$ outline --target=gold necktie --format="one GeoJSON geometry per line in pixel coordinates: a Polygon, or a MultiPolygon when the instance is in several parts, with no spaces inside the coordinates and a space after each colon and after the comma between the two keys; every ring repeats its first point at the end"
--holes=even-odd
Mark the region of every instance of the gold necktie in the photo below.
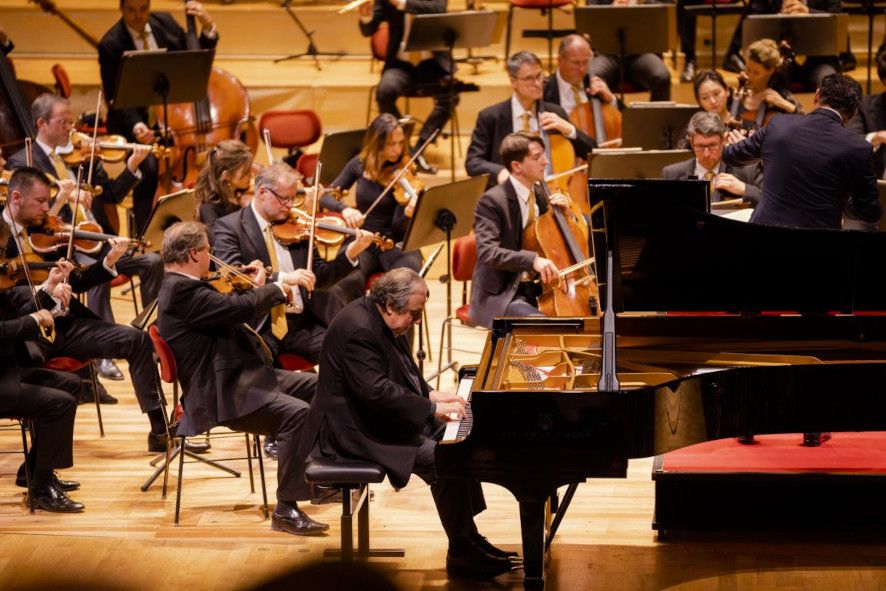
{"type": "Polygon", "coordinates": [[[575,102],[575,106],[577,107],[583,104],[582,95],[580,88],[576,85],[571,85],[572,90],[574,97],[575,102]]]}
{"type": "Polygon", "coordinates": [[[148,40],[149,38],[149,32],[144,28],[138,35],[139,41],[140,39],[142,46],[138,49],[146,50],[150,49],[150,45],[148,40]]]}
{"type": "Polygon", "coordinates": [[[704,180],[709,181],[709,182],[713,180],[714,176],[714,172],[709,170],[705,172],[704,176],[704,180]]]}
{"type": "Polygon", "coordinates": [[[530,122],[531,113],[525,110],[521,115],[523,122],[522,131],[529,133],[532,133],[530,122]]]}
{"type": "Polygon", "coordinates": [[[536,211],[534,190],[530,190],[528,198],[528,210],[527,223],[525,227],[529,227],[533,224],[536,219],[536,211]]]}
{"type": "Polygon", "coordinates": [[[72,174],[59,155],[54,150],[49,153],[49,157],[53,165],[56,174],[56,178],[60,180],[72,178],[72,174]]]}
{"type": "MultiPolygon", "coordinates": [[[[286,306],[281,304],[273,307],[270,312],[272,333],[279,341],[284,339],[288,331],[288,326],[286,318],[286,306]]],[[[270,224],[265,226],[265,240],[272,269],[273,272],[279,272],[279,265],[273,236],[270,224]]],[[[297,290],[297,287],[292,288],[297,290]]]]}
{"type": "Polygon", "coordinates": [[[28,239],[27,230],[24,228],[22,228],[19,235],[20,243],[20,247],[22,254],[26,254],[33,253],[33,249],[31,247],[28,239]]]}

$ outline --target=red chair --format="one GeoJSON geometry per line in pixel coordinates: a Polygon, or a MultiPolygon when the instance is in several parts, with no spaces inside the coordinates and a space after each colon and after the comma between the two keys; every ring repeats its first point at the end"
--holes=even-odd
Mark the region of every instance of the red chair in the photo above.
{"type": "MultiPolygon", "coordinates": [[[[317,142],[322,136],[322,124],[316,111],[305,109],[303,110],[271,110],[262,114],[259,123],[259,130],[269,130],[271,137],[271,147],[286,148],[289,154],[294,153],[297,149],[311,145],[317,142]]],[[[312,177],[316,166],[316,155],[312,163],[310,158],[303,167],[301,161],[308,156],[304,154],[299,160],[297,164],[299,171],[307,178],[312,177]]]]}
{"type": "Polygon", "coordinates": [[[70,98],[72,90],[70,79],[64,67],[60,64],[56,64],[52,66],[51,71],[56,81],[55,87],[58,95],[64,98],[70,98]]]}
{"type": "Polygon", "coordinates": [[[90,380],[92,385],[100,432],[100,437],[105,437],[101,410],[97,376],[94,364],[92,359],[84,359],[62,356],[47,359],[44,363],[44,368],[72,373],[76,373],[88,367],[90,374],[90,380]]]}
{"type": "Polygon", "coordinates": [[[472,278],[477,259],[476,237],[473,233],[455,240],[452,247],[452,278],[457,281],[463,282],[462,297],[461,305],[455,310],[454,316],[444,319],[441,328],[441,336],[438,357],[437,384],[438,389],[443,365],[443,350],[445,344],[447,351],[447,363],[451,363],[453,350],[471,353],[478,353],[474,351],[453,347],[451,343],[451,331],[454,320],[458,320],[464,327],[486,332],[486,328],[475,326],[471,318],[468,300],[468,283],[472,278]]]}
{"type": "Polygon", "coordinates": [[[314,372],[315,364],[301,356],[297,354],[289,352],[283,352],[278,355],[278,360],[282,369],[290,371],[307,371],[314,372]]]}
{"type": "MultiPolygon", "coordinates": [[[[173,438],[168,421],[166,423],[168,440],[170,444],[167,448],[164,462],[142,487],[143,493],[160,474],[164,473],[164,480],[162,498],[166,498],[168,479],[168,465],[178,455],[179,461],[175,516],[175,525],[179,523],[184,460],[185,456],[189,458],[226,472],[236,477],[240,477],[240,472],[234,470],[215,461],[204,458],[187,450],[185,446],[186,442],[186,436],[178,437],[179,441],[173,450],[171,443],[173,438]]],[[[160,379],[164,382],[173,384],[174,391],[177,398],[177,367],[173,353],[167,342],[160,336],[156,324],[149,326],[148,333],[155,350],[154,355],[160,366],[160,379]]],[[[260,446],[259,435],[254,435],[251,443],[249,433],[244,433],[246,440],[246,448],[251,492],[255,492],[252,464],[252,449],[254,444],[258,461],[263,500],[263,507],[265,519],[269,519],[269,514],[263,460],[259,452],[260,446]]],[[[174,410],[178,407],[176,399],[174,410]]]]}
{"type": "Polygon", "coordinates": [[[553,40],[556,35],[553,29],[553,13],[554,9],[561,9],[566,6],[572,4],[572,0],[510,0],[508,10],[504,60],[506,61],[510,55],[511,36],[513,12],[515,8],[535,10],[541,10],[543,15],[547,12],[548,22],[547,29],[539,31],[533,30],[527,30],[523,33],[536,33],[532,36],[538,36],[538,33],[544,33],[542,36],[548,39],[548,48],[549,62],[551,62],[553,54],[553,40]]]}

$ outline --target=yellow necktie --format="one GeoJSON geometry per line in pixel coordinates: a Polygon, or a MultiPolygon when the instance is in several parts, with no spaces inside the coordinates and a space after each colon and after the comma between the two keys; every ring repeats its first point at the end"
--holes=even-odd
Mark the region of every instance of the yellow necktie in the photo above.
{"type": "Polygon", "coordinates": [[[571,85],[572,90],[574,97],[576,107],[580,106],[584,101],[582,100],[582,96],[580,88],[576,85],[571,85]]]}
{"type": "Polygon", "coordinates": [[[536,219],[536,211],[534,195],[534,191],[530,190],[528,198],[528,212],[527,223],[525,227],[529,227],[533,224],[536,219]]]}
{"type": "Polygon", "coordinates": [[[72,173],[67,167],[59,155],[54,150],[49,153],[49,157],[53,165],[56,174],[56,178],[60,180],[65,179],[69,179],[72,177],[72,173]]]}
{"type": "Polygon", "coordinates": [[[530,122],[531,113],[527,111],[524,111],[521,116],[523,120],[523,124],[522,131],[529,133],[532,133],[530,122]]]}
{"type": "Polygon", "coordinates": [[[21,254],[26,254],[33,253],[33,249],[31,247],[28,239],[27,230],[24,228],[22,228],[19,235],[20,239],[21,254]]]}
{"type": "MultiPolygon", "coordinates": [[[[271,310],[271,322],[272,334],[279,340],[283,340],[288,331],[288,326],[286,318],[286,306],[281,304],[273,307],[271,310]]],[[[270,224],[265,226],[265,241],[273,273],[279,271],[279,265],[274,241],[270,224]]]]}

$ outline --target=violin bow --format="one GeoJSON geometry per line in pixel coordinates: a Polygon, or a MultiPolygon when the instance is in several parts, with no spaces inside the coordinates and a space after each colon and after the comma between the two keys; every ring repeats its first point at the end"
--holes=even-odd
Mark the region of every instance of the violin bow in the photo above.
{"type": "Polygon", "coordinates": [[[26,166],[31,167],[33,166],[33,160],[32,139],[29,137],[25,137],[25,148],[26,162],[26,166]]]}
{"type": "Polygon", "coordinates": [[[268,165],[273,164],[274,160],[272,152],[271,138],[271,134],[269,128],[264,128],[262,131],[263,139],[265,143],[266,151],[268,159],[268,165]]]}
{"type": "MultiPolygon", "coordinates": [[[[319,180],[322,168],[322,162],[318,161],[316,166],[314,180],[314,195],[310,222],[311,226],[308,244],[308,250],[306,266],[306,270],[313,271],[313,259],[316,228],[316,216],[318,207],[319,195],[319,180]]],[[[313,291],[307,291],[307,295],[310,300],[313,291]]]]}
{"type": "MultiPolygon", "coordinates": [[[[96,153],[98,125],[96,123],[93,128],[92,140],[90,158],[86,184],[91,188],[92,184],[95,157],[96,153]]],[[[96,106],[96,117],[95,121],[98,122],[100,118],[101,107],[102,103],[102,89],[99,88],[96,106]]],[[[75,225],[76,215],[79,210],[79,203],[72,216],[72,227],[75,225]]],[[[79,197],[79,178],[78,180],[78,199],[79,197]]],[[[82,217],[87,218],[85,210],[82,217]]]]}
{"type": "Polygon", "coordinates": [[[363,214],[364,218],[370,213],[391,190],[394,186],[406,172],[411,165],[424,150],[436,137],[440,131],[440,127],[432,133],[432,134],[419,148],[410,158],[405,165],[401,167],[400,171],[395,175],[382,192],[368,208],[363,214]]]}
{"type": "MultiPolygon", "coordinates": [[[[37,291],[30,273],[30,266],[24,254],[25,253],[21,229],[11,211],[10,212],[10,218],[14,235],[14,239],[19,252],[18,256],[22,264],[26,279],[31,292],[32,298],[35,305],[35,311],[41,309],[40,303],[37,298],[37,291]]],[[[46,340],[52,344],[55,340],[55,333],[50,329],[37,322],[41,336],[46,340]]]]}

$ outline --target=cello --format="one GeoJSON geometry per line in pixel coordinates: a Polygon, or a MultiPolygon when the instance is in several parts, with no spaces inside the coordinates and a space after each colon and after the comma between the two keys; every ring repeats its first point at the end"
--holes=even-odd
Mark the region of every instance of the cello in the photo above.
{"type": "MultiPolygon", "coordinates": [[[[258,145],[258,136],[247,90],[234,75],[218,67],[213,67],[209,79],[206,97],[195,103],[169,105],[168,120],[164,122],[161,113],[158,121],[161,127],[167,126],[175,148],[175,156],[168,164],[167,178],[188,185],[194,182],[209,150],[224,139],[237,139],[246,144],[254,154],[258,145]]],[[[187,46],[188,50],[201,49],[197,35],[195,17],[187,14],[187,46]]],[[[161,183],[160,190],[164,191],[170,189],[161,183]]]]}
{"type": "Polygon", "coordinates": [[[547,200],[549,209],[524,230],[523,242],[524,248],[537,252],[542,256],[551,260],[559,270],[559,283],[555,285],[546,285],[538,299],[539,310],[546,315],[554,317],[577,316],[599,316],[599,292],[595,275],[588,269],[594,260],[589,256],[588,227],[583,215],[573,202],[567,213],[550,203],[550,192],[546,183],[540,181],[535,188],[536,194],[547,200]]]}

